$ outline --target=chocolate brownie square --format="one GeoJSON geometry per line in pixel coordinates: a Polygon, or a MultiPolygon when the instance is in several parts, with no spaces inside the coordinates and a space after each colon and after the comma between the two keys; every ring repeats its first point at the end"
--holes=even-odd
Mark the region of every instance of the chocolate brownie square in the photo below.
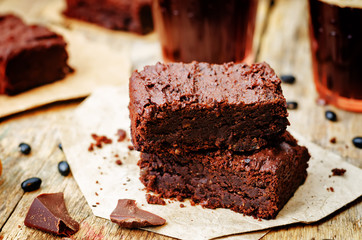
{"type": "Polygon", "coordinates": [[[151,4],[152,0],[66,0],[67,7],[63,14],[69,17],[89,22],[114,30],[124,30],[142,34],[150,33],[153,29],[153,23],[151,9],[151,4]]]}
{"type": "Polygon", "coordinates": [[[296,141],[287,131],[281,138],[280,142],[276,142],[266,148],[249,153],[238,153],[227,150],[206,151],[182,153],[178,155],[165,152],[159,153],[141,153],[141,158],[138,163],[141,170],[140,179],[147,189],[155,192],[166,198],[188,198],[206,208],[228,208],[244,214],[267,219],[274,218],[292,196],[297,189],[306,179],[308,163],[310,156],[306,148],[298,145],[296,141]]]}
{"type": "Polygon", "coordinates": [[[281,81],[267,63],[260,63],[251,65],[228,63],[222,65],[194,62],[190,64],[178,63],[163,64],[159,63],[153,66],[146,66],[142,72],[135,71],[131,76],[129,85],[130,99],[129,108],[130,112],[132,141],[136,149],[143,152],[157,152],[164,149],[173,149],[176,153],[180,151],[196,151],[206,149],[228,149],[236,151],[249,151],[261,148],[285,132],[288,124],[286,102],[282,94],[281,81]]]}
{"type": "Polygon", "coordinates": [[[0,94],[14,95],[29,89],[62,79],[72,70],[67,64],[68,56],[65,48],[66,44],[63,37],[49,30],[45,27],[36,25],[27,25],[19,18],[13,15],[0,16],[0,94]]]}

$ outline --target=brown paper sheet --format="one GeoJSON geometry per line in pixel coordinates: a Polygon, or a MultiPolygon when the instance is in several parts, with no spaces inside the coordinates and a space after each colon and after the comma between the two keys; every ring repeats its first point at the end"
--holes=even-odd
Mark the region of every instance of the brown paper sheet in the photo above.
{"type": "MultiPolygon", "coordinates": [[[[167,220],[167,224],[163,226],[154,228],[147,228],[147,230],[173,237],[184,239],[208,239],[232,234],[263,230],[278,226],[299,222],[310,223],[320,220],[354,200],[362,195],[362,189],[356,182],[362,182],[362,170],[346,162],[339,156],[305,140],[301,135],[291,130],[292,134],[298,139],[300,144],[307,146],[312,156],[309,164],[307,181],[297,191],[294,196],[280,212],[275,220],[265,220],[259,221],[253,218],[239,214],[227,209],[204,209],[199,206],[190,206],[188,201],[184,202],[185,208],[180,208],[180,202],[173,202],[163,206],[146,204],[144,187],[138,179],[140,170],[136,164],[139,156],[138,152],[128,150],[129,141],[117,142],[115,135],[118,129],[127,130],[129,137],[129,128],[130,124],[128,108],[128,87],[122,88],[105,88],[97,90],[79,106],[66,124],[60,127],[61,139],[66,156],[71,166],[73,174],[88,203],[96,216],[109,219],[109,215],[115,207],[118,199],[123,198],[135,199],[142,208],[159,215],[167,220]],[[91,133],[108,136],[113,139],[113,143],[91,152],[87,150],[92,140],[91,133]],[[329,177],[332,168],[343,168],[347,170],[344,176],[329,177]],[[118,166],[115,162],[118,158],[124,163],[118,166]],[[334,192],[326,191],[329,187],[334,187],[334,192]],[[119,158],[114,156],[118,154],[119,158]]],[[[233,236],[237,239],[258,239],[267,232],[257,232],[256,235],[247,235],[233,236]]]]}

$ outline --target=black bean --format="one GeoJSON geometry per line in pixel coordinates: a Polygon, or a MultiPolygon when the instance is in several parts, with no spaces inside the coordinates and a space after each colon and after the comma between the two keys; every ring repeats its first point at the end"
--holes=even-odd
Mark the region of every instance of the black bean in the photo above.
{"type": "Polygon", "coordinates": [[[59,143],[58,146],[59,149],[63,151],[62,143],[59,143]]]}
{"type": "Polygon", "coordinates": [[[334,112],[330,111],[326,111],[325,113],[325,117],[329,120],[335,122],[337,121],[337,116],[334,112]]]}
{"type": "Polygon", "coordinates": [[[362,137],[357,137],[353,138],[352,143],[353,141],[354,146],[358,148],[362,148],[362,137]]]}
{"type": "Polygon", "coordinates": [[[293,110],[298,108],[298,103],[294,101],[288,101],[287,104],[287,109],[293,110]]]}
{"type": "Polygon", "coordinates": [[[68,176],[70,172],[70,167],[68,163],[66,162],[68,161],[62,161],[60,162],[59,162],[58,166],[58,170],[62,176],[68,176]]]}
{"type": "Polygon", "coordinates": [[[21,188],[26,192],[30,192],[39,189],[42,182],[42,180],[40,178],[34,177],[26,180],[21,183],[21,188]]]}
{"type": "Polygon", "coordinates": [[[20,142],[19,147],[20,152],[26,155],[27,155],[31,152],[31,148],[29,144],[25,143],[21,143],[20,142]]]}
{"type": "Polygon", "coordinates": [[[292,75],[281,75],[281,76],[280,78],[283,83],[292,84],[295,82],[296,78],[292,75]]]}

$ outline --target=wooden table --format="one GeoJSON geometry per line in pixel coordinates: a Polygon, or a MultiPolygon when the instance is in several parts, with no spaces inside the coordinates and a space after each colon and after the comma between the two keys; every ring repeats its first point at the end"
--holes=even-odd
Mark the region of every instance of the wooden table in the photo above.
{"type": "MultiPolygon", "coordinates": [[[[59,141],[57,129],[57,124],[77,107],[80,101],[72,101],[64,103],[53,104],[34,110],[19,114],[0,120],[0,158],[3,163],[3,174],[0,178],[0,239],[52,239],[56,237],[25,227],[23,223],[25,215],[33,199],[39,194],[45,192],[63,192],[67,196],[66,203],[69,207],[70,215],[81,223],[80,231],[73,236],[74,239],[171,239],[166,237],[145,231],[122,229],[109,221],[95,217],[91,211],[72,176],[64,177],[57,172],[57,163],[66,159],[63,153],[58,147],[59,141]],[[41,177],[43,183],[40,190],[29,193],[24,193],[19,184],[25,179],[34,176],[41,177]],[[18,153],[18,145],[23,141],[31,144],[32,152],[28,157],[18,153]]],[[[296,100],[299,104],[299,109],[290,111],[290,121],[293,129],[301,133],[307,138],[321,146],[341,155],[349,162],[362,168],[362,150],[354,147],[351,142],[352,138],[358,135],[362,137],[362,114],[351,113],[336,109],[331,106],[320,106],[316,104],[316,95],[312,80],[310,55],[307,28],[307,5],[305,0],[277,0],[271,5],[266,5],[264,18],[265,23],[261,33],[261,39],[258,48],[257,60],[268,62],[280,74],[294,74],[297,78],[296,85],[282,85],[287,100],[296,100]],[[335,123],[326,120],[324,114],[326,109],[336,111],[339,121],[335,123]],[[329,140],[335,136],[337,141],[334,145],[329,140]]],[[[311,225],[300,224],[274,229],[262,239],[362,239],[362,203],[360,198],[354,202],[323,220],[311,225]]],[[[28,2],[29,11],[36,11],[44,0],[28,2]]]]}

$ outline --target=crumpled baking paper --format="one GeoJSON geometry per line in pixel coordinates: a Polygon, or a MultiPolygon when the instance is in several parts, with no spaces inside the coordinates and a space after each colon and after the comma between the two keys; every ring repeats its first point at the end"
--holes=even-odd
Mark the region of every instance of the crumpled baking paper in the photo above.
{"type": "MultiPolygon", "coordinates": [[[[362,170],[346,162],[339,156],[305,140],[300,134],[290,131],[300,144],[307,146],[311,155],[306,182],[302,185],[274,220],[258,220],[232,211],[228,209],[205,209],[197,205],[192,207],[188,201],[182,203],[187,207],[181,208],[179,202],[166,200],[167,205],[149,205],[146,200],[144,187],[139,180],[139,169],[137,163],[139,156],[138,152],[129,150],[130,141],[118,142],[116,134],[118,129],[125,129],[129,135],[130,124],[128,106],[128,87],[119,88],[109,87],[99,89],[83,102],[60,128],[61,139],[67,159],[71,166],[73,175],[93,212],[97,216],[109,219],[110,214],[115,207],[118,199],[125,198],[135,199],[140,207],[167,219],[167,225],[151,228],[145,228],[146,230],[181,239],[209,239],[233,234],[264,230],[274,227],[300,222],[311,223],[320,220],[361,196],[362,189],[356,182],[362,182],[362,170]],[[99,135],[105,135],[113,139],[113,143],[96,149],[92,152],[87,151],[90,143],[95,141],[90,137],[93,132],[99,135]],[[330,176],[332,168],[343,168],[347,170],[344,176],[330,176]],[[118,165],[114,162],[120,158],[122,165],[118,165]],[[329,189],[333,188],[334,192],[329,189]]],[[[231,239],[260,239],[267,231],[235,236],[231,239]]]]}

